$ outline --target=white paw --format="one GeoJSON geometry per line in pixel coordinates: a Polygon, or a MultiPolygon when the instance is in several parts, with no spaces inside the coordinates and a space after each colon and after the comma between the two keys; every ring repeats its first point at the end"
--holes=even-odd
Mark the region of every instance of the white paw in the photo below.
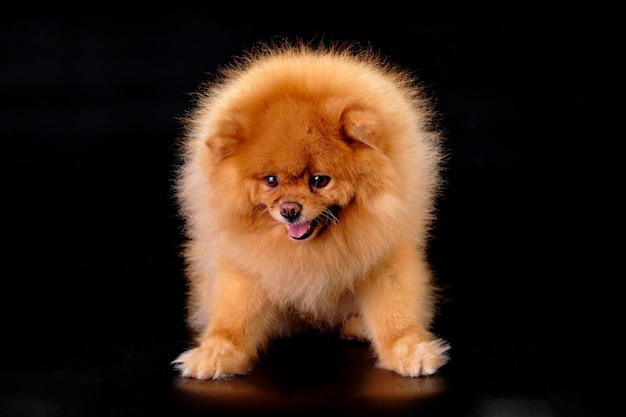
{"type": "Polygon", "coordinates": [[[182,353],[179,357],[172,362],[176,369],[180,371],[182,376],[200,379],[221,379],[236,374],[241,374],[247,372],[251,366],[251,357],[241,350],[237,349],[231,342],[221,338],[214,337],[204,341],[200,346],[182,353]]]}
{"type": "Polygon", "coordinates": [[[447,353],[450,348],[449,344],[442,339],[438,339],[427,341],[421,341],[416,335],[406,335],[395,342],[388,351],[379,353],[379,367],[396,372],[401,375],[412,377],[425,376],[433,374],[449,360],[447,353]]]}

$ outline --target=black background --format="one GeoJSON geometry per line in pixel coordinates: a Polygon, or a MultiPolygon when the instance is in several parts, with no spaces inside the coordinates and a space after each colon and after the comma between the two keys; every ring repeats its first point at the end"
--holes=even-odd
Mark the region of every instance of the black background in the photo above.
{"type": "MultiPolygon", "coordinates": [[[[449,300],[443,307],[434,329],[452,343],[452,360],[441,372],[447,387],[439,397],[420,406],[423,415],[606,415],[611,384],[606,381],[619,352],[611,352],[613,343],[609,295],[617,291],[601,245],[606,217],[600,185],[610,179],[599,171],[612,152],[608,135],[602,132],[601,94],[607,90],[613,11],[594,9],[554,9],[523,3],[502,6],[360,5],[257,6],[233,5],[190,7],[171,3],[160,5],[45,6],[26,4],[10,7],[0,15],[0,119],[4,270],[0,289],[3,361],[0,367],[0,415],[169,415],[235,413],[239,405],[208,400],[191,406],[176,394],[181,383],[169,364],[187,345],[184,317],[184,281],[178,251],[181,235],[171,190],[175,161],[175,140],[182,132],[179,119],[191,105],[191,93],[222,65],[258,42],[282,37],[350,41],[373,47],[416,74],[434,99],[450,155],[446,174],[447,184],[430,248],[430,259],[449,300]]],[[[350,348],[324,337],[277,343],[256,375],[261,386],[277,387],[255,395],[273,395],[289,404],[291,383],[310,393],[309,379],[317,381],[315,392],[324,391],[324,359],[350,348]]],[[[364,415],[373,409],[341,403],[347,413],[364,415]]],[[[334,409],[333,400],[323,397],[325,414],[334,409]]],[[[282,410],[304,413],[295,402],[282,410]]],[[[252,410],[269,414],[274,408],[252,410]]],[[[348,366],[341,360],[331,366],[348,366]]]]}

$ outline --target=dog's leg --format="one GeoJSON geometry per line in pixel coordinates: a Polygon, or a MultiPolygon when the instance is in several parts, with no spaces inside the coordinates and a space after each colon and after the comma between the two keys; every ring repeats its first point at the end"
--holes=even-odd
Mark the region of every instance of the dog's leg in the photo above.
{"type": "Polygon", "coordinates": [[[264,347],[274,324],[274,311],[260,291],[242,274],[222,263],[215,278],[212,294],[212,303],[209,309],[208,327],[200,337],[198,346],[183,353],[173,362],[183,375],[200,379],[220,379],[231,375],[245,373],[250,370],[260,348],[264,347]]]}
{"type": "Polygon", "coordinates": [[[430,284],[430,271],[424,261],[409,247],[398,252],[394,260],[386,267],[379,271],[362,290],[360,296],[364,323],[368,328],[379,360],[378,365],[382,368],[396,372],[400,375],[414,377],[433,374],[448,361],[447,353],[449,346],[445,341],[435,338],[428,329],[433,313],[432,290],[430,284]]]}

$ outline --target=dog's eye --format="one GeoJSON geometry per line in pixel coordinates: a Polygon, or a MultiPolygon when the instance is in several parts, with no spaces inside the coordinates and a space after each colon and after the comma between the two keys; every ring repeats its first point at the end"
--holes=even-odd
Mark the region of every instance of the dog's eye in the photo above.
{"type": "Polygon", "coordinates": [[[325,187],[330,181],[330,177],[325,175],[314,175],[310,178],[309,183],[310,187],[314,189],[317,189],[325,187]]]}
{"type": "Polygon", "coordinates": [[[266,184],[270,187],[274,187],[278,186],[279,182],[278,177],[273,175],[268,175],[263,178],[266,184]]]}

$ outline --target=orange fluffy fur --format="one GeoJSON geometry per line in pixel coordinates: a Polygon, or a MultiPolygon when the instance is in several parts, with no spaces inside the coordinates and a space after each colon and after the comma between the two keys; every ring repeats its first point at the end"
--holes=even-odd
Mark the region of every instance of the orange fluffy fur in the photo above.
{"type": "Polygon", "coordinates": [[[249,371],[268,340],[307,328],[338,329],[342,337],[370,341],[380,367],[411,377],[433,374],[448,360],[448,344],[430,332],[436,301],[431,271],[426,259],[425,250],[440,184],[441,138],[432,125],[430,106],[410,74],[383,60],[377,53],[348,46],[316,46],[298,42],[274,45],[262,44],[220,72],[219,77],[203,89],[187,121],[176,191],[188,238],[184,250],[189,285],[187,321],[197,336],[197,345],[173,361],[184,376],[211,380],[249,371]]]}

